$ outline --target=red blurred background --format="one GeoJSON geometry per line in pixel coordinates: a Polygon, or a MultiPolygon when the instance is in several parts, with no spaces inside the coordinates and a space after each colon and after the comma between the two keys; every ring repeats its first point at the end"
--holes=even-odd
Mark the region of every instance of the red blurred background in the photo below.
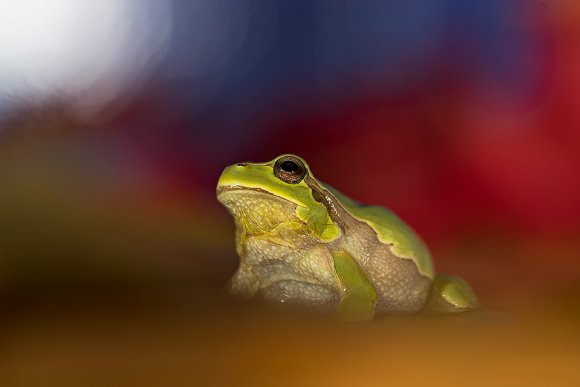
{"type": "MultiPolygon", "coordinates": [[[[409,222],[430,245],[437,270],[467,277],[485,307],[500,314],[540,310],[543,316],[564,316],[577,322],[580,290],[580,6],[575,1],[425,0],[410,2],[363,1],[355,5],[325,1],[105,1],[94,6],[59,0],[50,8],[29,0],[0,3],[0,284],[6,332],[17,332],[9,335],[16,351],[9,374],[14,385],[30,384],[69,366],[68,351],[54,364],[38,354],[37,363],[26,363],[24,353],[43,346],[32,332],[44,332],[53,339],[89,320],[99,322],[88,330],[100,338],[103,323],[120,336],[134,328],[118,323],[118,318],[154,324],[153,337],[162,337],[175,328],[174,319],[191,322],[191,330],[217,337],[239,322],[239,309],[223,298],[221,289],[236,267],[232,220],[215,199],[215,183],[224,166],[241,161],[266,161],[285,151],[305,157],[317,177],[359,201],[388,206],[409,222]]],[[[200,346],[194,334],[191,346],[170,355],[182,363],[200,346]]],[[[201,358],[224,358],[224,352],[201,353],[201,358]]],[[[107,370],[109,348],[105,346],[101,360],[107,370]]],[[[236,355],[244,357],[244,348],[236,347],[236,355]]],[[[216,344],[208,338],[203,351],[216,344]]]]}

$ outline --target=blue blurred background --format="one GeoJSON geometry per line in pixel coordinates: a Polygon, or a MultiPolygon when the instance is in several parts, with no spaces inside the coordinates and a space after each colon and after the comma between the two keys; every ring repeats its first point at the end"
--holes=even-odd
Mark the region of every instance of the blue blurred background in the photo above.
{"type": "Polygon", "coordinates": [[[359,201],[388,206],[410,223],[431,246],[438,271],[458,273],[470,280],[483,303],[495,310],[577,305],[580,288],[580,8],[576,1],[470,0],[361,1],[357,2],[254,0],[106,0],[91,3],[72,0],[0,0],[0,303],[15,315],[47,305],[140,302],[146,305],[178,299],[198,306],[215,298],[236,267],[232,219],[215,200],[214,187],[223,167],[236,162],[269,160],[283,152],[297,153],[308,161],[317,177],[359,201]]]}

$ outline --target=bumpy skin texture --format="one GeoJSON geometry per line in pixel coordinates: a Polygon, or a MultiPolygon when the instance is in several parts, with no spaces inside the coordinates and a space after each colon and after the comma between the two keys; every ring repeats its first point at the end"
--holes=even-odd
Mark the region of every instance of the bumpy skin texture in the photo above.
{"type": "Polygon", "coordinates": [[[295,303],[314,308],[331,311],[337,308],[340,300],[338,288],[339,284],[334,272],[333,259],[325,243],[320,242],[314,235],[305,228],[296,214],[297,205],[264,192],[237,190],[225,190],[218,198],[231,211],[236,222],[237,251],[241,259],[239,269],[231,280],[230,287],[233,293],[249,299],[259,293],[266,299],[281,303],[295,303]]]}
{"type": "Polygon", "coordinates": [[[283,155],[266,164],[238,164],[226,168],[220,178],[217,189],[218,199],[233,215],[236,225],[236,247],[241,259],[239,268],[231,281],[230,288],[233,293],[248,298],[258,295],[275,303],[296,304],[322,311],[337,312],[347,319],[369,319],[376,313],[416,313],[423,309],[434,312],[454,313],[473,309],[476,305],[475,297],[466,283],[454,277],[446,277],[442,280],[435,276],[429,252],[423,243],[410,228],[391,212],[381,207],[362,206],[315,179],[304,160],[292,155],[283,155]],[[291,172],[279,174],[282,159],[295,163],[293,173],[301,174],[289,182],[284,180],[291,172]]]}

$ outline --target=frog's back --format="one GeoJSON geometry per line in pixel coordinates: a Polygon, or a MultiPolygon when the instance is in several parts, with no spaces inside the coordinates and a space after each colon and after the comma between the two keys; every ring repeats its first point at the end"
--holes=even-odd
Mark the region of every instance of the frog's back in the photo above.
{"type": "Polygon", "coordinates": [[[467,282],[458,276],[435,275],[430,254],[425,244],[415,232],[393,212],[386,208],[378,206],[367,206],[359,203],[342,194],[331,187],[326,186],[348,211],[353,217],[368,224],[376,233],[380,241],[386,244],[392,244],[391,251],[398,257],[414,261],[418,272],[425,277],[428,277],[431,283],[429,294],[422,312],[440,314],[459,313],[477,309],[479,305],[475,294],[467,282]]]}
{"type": "Polygon", "coordinates": [[[335,189],[325,184],[325,186],[341,203],[349,212],[355,218],[368,224],[376,233],[380,241],[386,244],[392,244],[391,251],[400,258],[412,260],[416,263],[418,271],[423,275],[431,279],[434,279],[434,269],[430,253],[425,244],[412,228],[403,221],[394,213],[385,207],[370,205],[365,205],[357,202],[342,194],[335,189]]]}

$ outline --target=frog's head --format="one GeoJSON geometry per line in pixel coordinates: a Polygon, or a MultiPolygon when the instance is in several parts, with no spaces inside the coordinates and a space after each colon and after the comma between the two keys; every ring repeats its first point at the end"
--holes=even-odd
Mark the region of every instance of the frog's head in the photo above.
{"type": "Polygon", "coordinates": [[[286,153],[266,163],[241,163],[230,166],[225,169],[219,179],[217,189],[218,200],[228,209],[235,219],[236,225],[251,235],[257,235],[267,233],[280,224],[288,222],[322,240],[331,240],[336,238],[340,232],[338,228],[332,221],[325,207],[320,200],[320,195],[317,190],[320,186],[313,176],[307,163],[300,157],[286,153]]]}

